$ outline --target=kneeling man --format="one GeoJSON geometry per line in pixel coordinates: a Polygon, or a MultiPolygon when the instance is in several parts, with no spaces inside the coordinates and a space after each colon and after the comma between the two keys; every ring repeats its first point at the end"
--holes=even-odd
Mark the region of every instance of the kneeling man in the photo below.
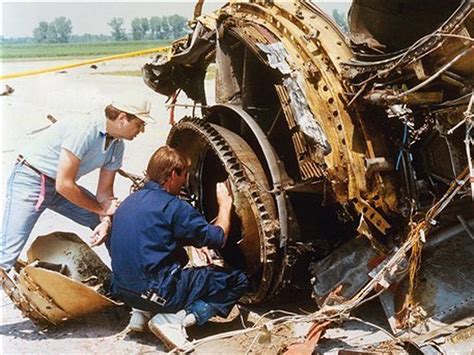
{"type": "Polygon", "coordinates": [[[194,268],[183,268],[185,253],[183,246],[221,248],[225,245],[230,227],[230,216],[232,205],[232,197],[223,182],[216,185],[217,202],[219,207],[218,215],[214,224],[210,224],[187,202],[176,197],[188,178],[188,161],[175,149],[165,146],[160,148],[152,155],[147,168],[147,181],[143,189],[131,195],[121,203],[115,214],[111,237],[108,242],[112,261],[113,277],[111,288],[112,294],[134,308],[132,315],[131,326],[140,329],[140,319],[147,319],[154,315],[148,323],[149,328],[169,349],[176,348],[185,349],[189,344],[184,327],[195,324],[202,325],[215,315],[226,317],[234,305],[246,290],[248,281],[243,272],[210,266],[194,268]]]}

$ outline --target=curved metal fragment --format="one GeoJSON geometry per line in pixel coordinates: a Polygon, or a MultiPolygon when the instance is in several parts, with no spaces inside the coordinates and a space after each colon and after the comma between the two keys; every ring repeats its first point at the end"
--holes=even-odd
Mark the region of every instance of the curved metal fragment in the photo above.
{"type": "Polygon", "coordinates": [[[110,271],[94,251],[75,234],[63,232],[55,232],[37,238],[27,251],[28,261],[26,265],[20,267],[17,274],[13,279],[2,270],[1,272],[2,286],[7,294],[24,315],[38,325],[59,324],[68,320],[81,317],[120,304],[104,296],[110,276],[110,271]]]}
{"type": "MultiPolygon", "coordinates": [[[[271,285],[274,272],[273,265],[275,260],[279,231],[278,224],[275,219],[276,214],[273,200],[268,191],[269,187],[264,173],[256,156],[244,141],[235,134],[222,127],[206,123],[201,120],[191,119],[183,119],[171,130],[167,144],[179,150],[192,161],[190,170],[191,184],[195,178],[199,182],[194,188],[198,198],[198,205],[208,218],[212,219],[217,211],[214,205],[215,195],[204,195],[205,190],[213,189],[216,182],[229,178],[234,194],[234,204],[237,221],[233,221],[233,228],[240,227],[236,236],[240,240],[232,240],[229,236],[229,246],[235,243],[238,250],[231,250],[232,254],[241,254],[245,262],[240,264],[250,276],[253,289],[244,299],[248,302],[254,303],[261,301],[268,296],[267,292],[271,285]]],[[[229,260],[235,263],[239,261],[229,260]]]]}

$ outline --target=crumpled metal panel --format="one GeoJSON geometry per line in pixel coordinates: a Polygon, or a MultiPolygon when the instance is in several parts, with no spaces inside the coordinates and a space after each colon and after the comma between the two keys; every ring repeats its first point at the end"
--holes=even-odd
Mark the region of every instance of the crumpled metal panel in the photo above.
{"type": "Polygon", "coordinates": [[[298,75],[286,77],[283,82],[289,92],[290,100],[290,106],[293,112],[293,114],[302,132],[303,132],[317,145],[323,150],[324,155],[330,154],[331,150],[330,145],[326,136],[326,135],[318,121],[309,107],[302,89],[298,79],[298,75]]]}
{"type": "MultiPolygon", "coordinates": [[[[414,294],[415,308],[411,313],[411,317],[405,320],[406,312],[404,308],[405,297],[408,286],[406,279],[397,286],[386,291],[380,298],[393,331],[398,334],[408,328],[414,333],[425,333],[472,315],[474,308],[473,286],[474,282],[474,242],[462,228],[458,233],[448,239],[442,239],[431,248],[428,243],[422,255],[422,263],[417,276],[417,283],[414,294]]],[[[432,239],[437,239],[435,234],[432,239]]]]}
{"type": "Polygon", "coordinates": [[[426,333],[419,335],[410,334],[401,338],[404,341],[409,341],[413,344],[416,344],[421,352],[426,355],[453,354],[472,354],[474,339],[474,317],[468,317],[461,320],[426,333]]]}
{"type": "Polygon", "coordinates": [[[369,272],[386,257],[373,248],[369,240],[365,237],[359,237],[348,242],[324,259],[311,265],[310,270],[314,277],[312,280],[314,298],[320,307],[324,304],[339,303],[349,299],[366,284],[369,279],[369,272]]]}
{"type": "Polygon", "coordinates": [[[163,55],[159,55],[150,63],[145,64],[142,69],[143,77],[145,84],[158,93],[169,96],[176,92],[176,90],[180,89],[184,90],[189,97],[202,104],[206,104],[204,88],[204,79],[209,62],[205,58],[215,45],[215,31],[208,31],[198,22],[189,44],[182,41],[178,41],[174,43],[175,49],[180,47],[180,54],[174,57],[174,61],[170,62],[168,57],[163,55]]]}
{"type": "Polygon", "coordinates": [[[383,2],[376,0],[353,0],[349,13],[350,37],[355,50],[371,49],[375,52],[384,53],[396,52],[401,49],[407,48],[416,41],[432,32],[445,20],[450,16],[463,1],[446,0],[446,1],[438,0],[435,7],[432,6],[432,0],[387,0],[383,2]],[[423,21],[418,20],[423,16],[423,21]]]}
{"type": "MultiPolygon", "coordinates": [[[[354,0],[349,15],[351,46],[356,58],[346,63],[344,77],[353,78],[363,73],[379,72],[378,78],[386,77],[390,71],[397,70],[399,74],[403,75],[401,70],[416,69],[417,75],[421,77],[435,70],[423,67],[427,65],[439,65],[450,60],[456,52],[463,48],[468,48],[472,43],[469,39],[472,35],[472,21],[474,17],[474,10],[471,0],[445,1],[439,1],[436,7],[432,7],[432,2],[423,0],[414,5],[411,1],[401,0],[392,0],[381,3],[375,0],[354,0]],[[424,21],[411,21],[406,18],[418,18],[423,15],[424,21]],[[430,57],[429,61],[421,61],[428,53],[430,57]],[[423,33],[422,37],[416,37],[416,33],[423,33]],[[376,20],[384,17],[384,21],[376,20]]],[[[449,69],[465,78],[472,78],[474,74],[474,68],[472,64],[474,57],[474,50],[469,52],[449,69]]]]}
{"type": "Polygon", "coordinates": [[[426,348],[433,347],[437,350],[445,354],[472,354],[473,349],[474,337],[474,325],[459,330],[455,330],[451,333],[447,335],[431,340],[426,346],[421,347],[421,351],[426,354],[427,353],[426,348]]]}
{"type": "Polygon", "coordinates": [[[272,43],[267,45],[260,43],[256,43],[256,46],[261,50],[267,54],[268,58],[268,62],[271,67],[280,71],[284,75],[291,74],[291,69],[286,60],[288,54],[286,50],[281,42],[272,43]]]}
{"type": "Polygon", "coordinates": [[[38,324],[59,324],[70,319],[81,317],[119,304],[103,295],[110,277],[110,271],[95,252],[75,234],[63,232],[56,232],[36,238],[27,252],[28,262],[26,266],[20,267],[18,275],[12,279],[7,274],[1,273],[2,285],[5,291],[22,312],[34,322],[38,324]]]}

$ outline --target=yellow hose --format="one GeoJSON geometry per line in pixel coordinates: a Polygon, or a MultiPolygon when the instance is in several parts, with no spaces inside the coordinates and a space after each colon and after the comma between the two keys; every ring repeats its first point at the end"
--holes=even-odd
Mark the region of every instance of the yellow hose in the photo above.
{"type": "Polygon", "coordinates": [[[113,60],[143,55],[153,53],[167,51],[170,47],[159,47],[155,48],[137,51],[119,54],[105,57],[88,60],[75,63],[58,66],[42,69],[24,71],[0,76],[0,80],[10,79],[28,76],[40,74],[62,70],[87,65],[108,61],[113,60]]]}

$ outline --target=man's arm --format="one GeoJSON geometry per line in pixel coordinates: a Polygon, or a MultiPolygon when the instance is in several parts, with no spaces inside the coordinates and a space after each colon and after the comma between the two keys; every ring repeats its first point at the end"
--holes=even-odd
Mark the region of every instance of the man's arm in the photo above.
{"type": "Polygon", "coordinates": [[[116,174],[116,170],[109,170],[101,167],[99,178],[97,190],[96,195],[97,201],[101,204],[111,199],[114,199],[113,187],[116,174]]]}
{"type": "MultiPolygon", "coordinates": [[[[230,229],[231,223],[231,214],[233,199],[230,190],[231,189],[226,186],[226,182],[222,183],[218,183],[216,186],[216,194],[218,206],[219,207],[218,214],[215,220],[212,224],[219,227],[223,230],[224,234],[224,238],[223,242],[222,247],[226,244],[227,239],[230,229]]],[[[199,258],[200,258],[203,265],[210,265],[214,263],[214,259],[211,253],[207,247],[202,247],[195,249],[199,258]]]]}
{"type": "Polygon", "coordinates": [[[86,209],[99,215],[111,215],[114,213],[117,206],[116,201],[110,199],[106,200],[101,203],[84,192],[76,182],[76,178],[80,163],[80,159],[66,149],[62,149],[59,157],[58,170],[56,180],[56,190],[67,199],[78,206],[86,209]]]}
{"type": "MultiPolygon", "coordinates": [[[[116,170],[109,170],[105,168],[101,168],[99,178],[97,190],[96,197],[99,203],[102,203],[110,200],[114,198],[113,186],[116,174],[116,170]]],[[[91,246],[96,246],[100,245],[107,240],[112,222],[111,217],[107,216],[100,215],[100,224],[96,226],[91,237],[91,246]]]]}
{"type": "Polygon", "coordinates": [[[233,199],[231,194],[225,183],[217,183],[216,188],[216,194],[218,206],[219,207],[218,214],[214,223],[214,225],[221,227],[224,232],[224,245],[225,245],[230,229],[230,221],[232,206],[233,199]]]}

